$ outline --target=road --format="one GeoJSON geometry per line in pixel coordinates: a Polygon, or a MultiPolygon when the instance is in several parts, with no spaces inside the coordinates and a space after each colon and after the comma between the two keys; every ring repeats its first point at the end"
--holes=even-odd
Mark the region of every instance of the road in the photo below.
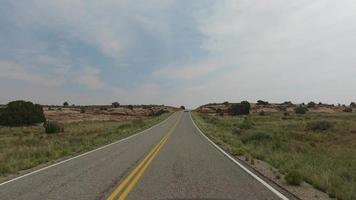
{"type": "Polygon", "coordinates": [[[280,199],[277,195],[233,162],[225,155],[219,151],[205,138],[200,133],[193,123],[189,112],[177,112],[164,122],[148,130],[122,141],[116,143],[79,157],[20,178],[0,185],[0,199],[24,199],[29,200],[52,199],[64,200],[71,199],[95,200],[100,199],[128,199],[132,200],[143,199],[238,199],[244,200],[261,199],[280,199]]]}

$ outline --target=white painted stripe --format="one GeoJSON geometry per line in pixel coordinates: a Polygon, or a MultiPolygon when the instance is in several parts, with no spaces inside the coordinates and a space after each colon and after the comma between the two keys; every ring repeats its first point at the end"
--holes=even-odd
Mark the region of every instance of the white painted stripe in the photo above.
{"type": "Polygon", "coordinates": [[[196,128],[202,135],[205,138],[215,147],[222,153],[246,172],[266,187],[280,198],[284,200],[289,200],[288,198],[281,193],[266,182],[249,170],[235,159],[230,155],[227,153],[217,145],[205,135],[195,123],[192,117],[191,113],[190,112],[190,117],[193,123],[196,128]]]}
{"type": "Polygon", "coordinates": [[[0,183],[0,186],[2,186],[9,183],[37,173],[56,166],[70,161],[84,156],[95,152],[106,148],[113,145],[117,144],[130,139],[141,134],[154,128],[164,123],[171,118],[174,114],[173,112],[173,114],[163,121],[151,127],[140,132],[130,136],[106,145],[100,147],[95,149],[76,156],[59,162],[42,168],[28,173],[23,175],[4,182],[2,183],[0,183]]]}

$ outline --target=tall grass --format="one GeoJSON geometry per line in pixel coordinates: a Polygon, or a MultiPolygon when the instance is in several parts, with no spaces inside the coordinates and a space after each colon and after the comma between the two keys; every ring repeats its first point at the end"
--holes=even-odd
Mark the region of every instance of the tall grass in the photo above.
{"type": "Polygon", "coordinates": [[[290,114],[287,119],[282,113],[270,113],[266,116],[261,116],[257,114],[250,115],[247,119],[243,117],[234,117],[226,116],[222,117],[203,115],[197,113],[193,113],[193,117],[198,126],[214,141],[232,154],[237,155],[245,154],[246,156],[264,160],[276,168],[285,175],[289,174],[290,181],[297,184],[299,180],[293,180],[296,178],[295,174],[301,175],[296,177],[311,184],[316,188],[326,192],[330,196],[340,199],[349,200],[356,199],[356,113],[350,113],[322,114],[312,113],[308,113],[304,115],[290,114]],[[247,129],[235,129],[247,120],[255,125],[247,129]]]}

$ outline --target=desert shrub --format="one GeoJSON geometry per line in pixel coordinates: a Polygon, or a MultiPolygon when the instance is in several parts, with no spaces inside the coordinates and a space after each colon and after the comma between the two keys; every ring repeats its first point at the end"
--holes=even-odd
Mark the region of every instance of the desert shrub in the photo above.
{"type": "Polygon", "coordinates": [[[86,111],[85,107],[81,107],[80,109],[80,113],[85,113],[86,111]]]}
{"type": "Polygon", "coordinates": [[[105,107],[100,107],[101,112],[102,111],[105,111],[109,109],[105,107]]]}
{"type": "Polygon", "coordinates": [[[260,117],[261,116],[265,116],[265,112],[264,111],[260,111],[262,112],[259,112],[260,117]]]}
{"type": "Polygon", "coordinates": [[[269,102],[261,100],[258,100],[257,103],[257,105],[269,105],[269,102]]]}
{"type": "Polygon", "coordinates": [[[33,104],[32,102],[20,101],[15,101],[8,103],[6,107],[0,109],[0,125],[9,126],[17,126],[32,125],[46,121],[45,120],[45,118],[42,106],[41,106],[37,104],[33,104]]]}
{"type": "Polygon", "coordinates": [[[308,103],[307,106],[308,108],[312,108],[316,106],[316,103],[312,101],[308,103]]]}
{"type": "Polygon", "coordinates": [[[284,112],[283,115],[285,116],[289,116],[291,115],[287,112],[284,112]]]}
{"type": "Polygon", "coordinates": [[[63,105],[65,107],[69,106],[69,103],[68,102],[64,102],[63,105]]]}
{"type": "Polygon", "coordinates": [[[356,103],[355,102],[351,102],[350,105],[351,108],[356,108],[356,103]]]}
{"type": "Polygon", "coordinates": [[[230,102],[226,101],[222,103],[224,104],[222,105],[228,106],[230,104],[228,103],[230,102]]]}
{"type": "Polygon", "coordinates": [[[333,124],[331,122],[324,120],[320,120],[318,121],[314,121],[308,122],[306,128],[307,126],[307,129],[314,131],[325,131],[330,129],[333,128],[333,124]]]}
{"type": "Polygon", "coordinates": [[[300,106],[295,108],[295,113],[300,114],[306,114],[306,113],[308,110],[309,109],[303,106],[300,106]]]}
{"type": "Polygon", "coordinates": [[[255,131],[251,133],[242,137],[241,140],[244,144],[251,143],[259,143],[272,140],[272,136],[268,133],[261,131],[255,131]]]}
{"type": "Polygon", "coordinates": [[[135,109],[134,108],[134,106],[132,105],[128,105],[127,108],[131,110],[135,109]]]}
{"type": "Polygon", "coordinates": [[[249,102],[245,101],[240,102],[242,103],[236,103],[231,105],[229,110],[232,115],[246,115],[250,114],[250,110],[251,106],[249,102]]]}
{"type": "Polygon", "coordinates": [[[343,112],[353,112],[353,109],[350,107],[343,109],[343,112]]]}
{"type": "Polygon", "coordinates": [[[241,128],[237,127],[233,127],[232,130],[232,134],[235,135],[240,135],[242,132],[241,128]]]}
{"type": "Polygon", "coordinates": [[[251,119],[245,118],[244,119],[238,126],[240,129],[251,129],[254,125],[253,121],[249,120],[251,119]]]}
{"type": "Polygon", "coordinates": [[[54,122],[46,121],[43,126],[44,126],[45,130],[45,133],[50,134],[58,133],[60,132],[64,132],[64,128],[59,125],[58,123],[54,122]]]}
{"type": "Polygon", "coordinates": [[[154,113],[155,116],[158,116],[168,112],[167,110],[161,109],[154,113]]]}
{"type": "Polygon", "coordinates": [[[116,108],[120,106],[120,103],[116,102],[113,102],[112,105],[115,109],[116,108]]]}
{"type": "Polygon", "coordinates": [[[290,171],[286,174],[285,179],[288,184],[297,186],[301,184],[303,180],[303,176],[297,171],[291,170],[293,171],[290,171]]]}

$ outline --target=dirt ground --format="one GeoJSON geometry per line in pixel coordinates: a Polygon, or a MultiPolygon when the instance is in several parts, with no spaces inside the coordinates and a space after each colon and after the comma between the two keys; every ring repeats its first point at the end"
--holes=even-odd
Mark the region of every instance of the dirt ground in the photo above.
{"type": "MultiPolygon", "coordinates": [[[[268,112],[279,112],[284,111],[289,112],[293,112],[296,107],[300,105],[298,104],[294,104],[290,105],[286,104],[282,104],[272,103],[268,105],[258,105],[254,103],[251,103],[251,113],[268,112]]],[[[219,103],[215,104],[208,104],[201,106],[195,110],[201,113],[212,114],[216,114],[229,115],[229,106],[232,104],[222,104],[219,103]]],[[[337,105],[333,106],[335,105],[321,104],[323,105],[316,105],[312,108],[308,108],[309,112],[322,113],[334,113],[343,112],[343,110],[348,107],[337,105]]],[[[356,110],[354,109],[353,110],[354,113],[356,110]]]]}
{"type": "Polygon", "coordinates": [[[44,112],[47,120],[62,123],[69,123],[87,121],[123,121],[138,118],[142,118],[152,116],[161,110],[166,111],[173,111],[175,108],[163,106],[155,106],[146,108],[140,107],[135,107],[131,109],[127,107],[120,107],[116,108],[110,107],[96,107],[93,106],[89,107],[44,107],[44,112]]]}

